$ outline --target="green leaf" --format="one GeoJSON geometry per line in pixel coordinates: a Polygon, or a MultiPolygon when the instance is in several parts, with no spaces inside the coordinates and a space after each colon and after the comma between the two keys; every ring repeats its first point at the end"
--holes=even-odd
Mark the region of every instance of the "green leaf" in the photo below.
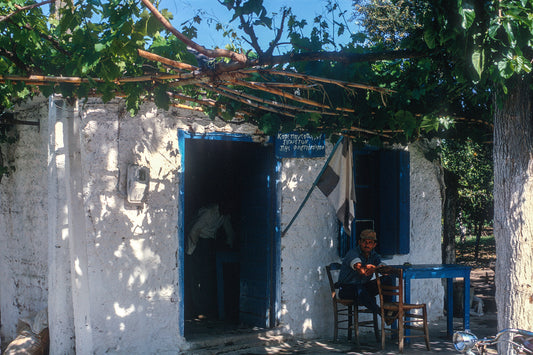
{"type": "Polygon", "coordinates": [[[439,120],[434,117],[425,115],[422,119],[421,123],[420,128],[426,131],[426,132],[437,131],[439,126],[439,120]]]}
{"type": "Polygon", "coordinates": [[[104,50],[106,47],[107,46],[101,43],[96,43],[94,46],[96,52],[100,52],[104,50]]]}
{"type": "Polygon", "coordinates": [[[359,32],[352,35],[351,36],[352,40],[356,43],[364,43],[367,39],[367,38],[366,34],[362,33],[363,32],[359,32]]]}
{"type": "Polygon", "coordinates": [[[523,69],[526,73],[530,73],[532,70],[532,66],[531,62],[527,60],[523,57],[521,57],[523,60],[523,69]]]}
{"type": "Polygon", "coordinates": [[[513,71],[509,60],[504,59],[504,60],[501,61],[497,63],[497,66],[500,74],[503,78],[508,79],[514,74],[514,71],[513,71]]]}
{"type": "Polygon", "coordinates": [[[341,36],[344,32],[345,30],[345,26],[343,24],[339,24],[339,27],[337,32],[337,36],[341,36]]]}
{"type": "Polygon", "coordinates": [[[501,23],[498,21],[492,21],[488,31],[488,36],[493,39],[497,39],[496,38],[497,33],[501,26],[501,23]]]}
{"type": "Polygon", "coordinates": [[[316,124],[320,123],[320,119],[322,118],[322,115],[318,113],[310,113],[308,119],[310,123],[314,123],[316,124]]]}
{"type": "Polygon", "coordinates": [[[263,7],[263,0],[248,0],[242,5],[243,13],[245,14],[249,14],[254,13],[259,16],[261,12],[264,8],[263,7]]]}
{"type": "Polygon", "coordinates": [[[424,40],[429,49],[434,49],[436,46],[436,34],[431,28],[428,28],[424,29],[424,40]]]}
{"type": "Polygon", "coordinates": [[[462,17],[462,27],[465,29],[469,29],[473,23],[475,19],[475,12],[472,4],[466,2],[465,7],[464,7],[459,10],[462,17]]]}
{"type": "Polygon", "coordinates": [[[234,0],[224,0],[220,3],[225,6],[226,6],[227,9],[230,10],[233,8],[234,4],[234,0]]]}
{"type": "Polygon", "coordinates": [[[278,132],[280,127],[280,117],[272,113],[266,113],[266,114],[260,117],[259,120],[258,125],[259,127],[265,134],[272,135],[278,132]]]}
{"type": "Polygon", "coordinates": [[[310,114],[301,112],[302,113],[298,113],[294,119],[294,120],[297,125],[304,126],[308,123],[309,117],[309,115],[310,114]]]}
{"type": "Polygon", "coordinates": [[[44,97],[48,97],[54,94],[54,90],[53,86],[47,85],[40,87],[40,90],[44,97]]]}
{"type": "Polygon", "coordinates": [[[417,123],[415,118],[412,113],[408,111],[400,110],[395,115],[395,120],[398,122],[399,126],[403,128],[407,137],[411,137],[416,129],[417,127],[417,123]]]}
{"type": "Polygon", "coordinates": [[[88,97],[91,88],[90,87],[87,83],[83,83],[78,87],[77,94],[78,98],[88,97]]]}
{"type": "Polygon", "coordinates": [[[510,21],[505,21],[504,24],[504,28],[507,35],[509,41],[509,45],[512,47],[516,46],[516,41],[512,26],[512,25],[510,21]]]}
{"type": "Polygon", "coordinates": [[[480,78],[484,69],[484,50],[480,48],[476,49],[478,50],[475,50],[472,56],[472,63],[477,74],[478,74],[478,78],[480,78]]]}
{"type": "Polygon", "coordinates": [[[166,85],[158,85],[155,90],[154,93],[154,101],[157,107],[161,108],[165,110],[168,110],[170,105],[170,99],[168,94],[166,85]]]}

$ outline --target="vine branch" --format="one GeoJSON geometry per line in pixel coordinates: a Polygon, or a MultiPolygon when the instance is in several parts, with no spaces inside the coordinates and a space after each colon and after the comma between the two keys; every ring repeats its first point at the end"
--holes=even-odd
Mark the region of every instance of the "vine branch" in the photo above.
{"type": "Polygon", "coordinates": [[[8,19],[18,13],[23,11],[42,6],[48,4],[52,3],[56,0],[47,0],[40,3],[28,5],[23,7],[17,6],[17,10],[10,13],[4,16],[0,16],[0,22],[2,22],[8,19]]]}
{"type": "Polygon", "coordinates": [[[173,34],[180,40],[188,46],[205,55],[211,58],[224,57],[229,58],[237,62],[242,63],[247,63],[248,59],[245,54],[236,53],[236,52],[224,49],[208,49],[198,44],[190,39],[184,35],[171,25],[169,21],[165,18],[149,0],[141,0],[145,6],[149,9],[159,22],[169,31],[173,34]]]}

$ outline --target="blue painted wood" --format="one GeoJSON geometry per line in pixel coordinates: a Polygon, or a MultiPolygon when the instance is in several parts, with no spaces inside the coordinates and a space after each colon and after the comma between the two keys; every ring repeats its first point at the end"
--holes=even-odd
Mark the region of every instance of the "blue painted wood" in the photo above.
{"type": "Polygon", "coordinates": [[[245,324],[261,327],[269,327],[274,323],[272,311],[274,309],[272,293],[275,285],[273,265],[275,265],[276,253],[274,247],[276,218],[273,191],[275,190],[274,153],[272,147],[263,147],[259,150],[256,150],[254,156],[249,159],[248,171],[243,175],[243,181],[240,182],[243,194],[241,217],[241,251],[239,320],[245,324]]]}
{"type": "Polygon", "coordinates": [[[184,305],[185,293],[185,279],[184,270],[185,260],[184,258],[185,252],[184,211],[185,201],[184,203],[185,189],[184,179],[185,173],[185,136],[184,132],[180,130],[178,133],[178,148],[181,153],[181,169],[179,173],[179,181],[180,181],[178,201],[178,236],[177,234],[178,242],[178,250],[177,255],[178,261],[178,288],[179,302],[178,300],[179,317],[178,321],[179,325],[179,332],[180,336],[184,337],[185,324],[184,320],[185,316],[185,309],[184,305]]]}
{"type": "Polygon", "coordinates": [[[409,254],[410,250],[410,163],[409,152],[405,151],[400,151],[396,151],[398,162],[398,237],[397,235],[398,254],[409,254]]]}
{"type": "Polygon", "coordinates": [[[271,311],[270,326],[273,327],[277,326],[279,322],[278,315],[281,314],[281,211],[282,189],[281,177],[282,161],[281,159],[276,158],[274,175],[272,177],[274,180],[273,201],[274,205],[272,209],[275,217],[274,230],[274,239],[272,251],[273,258],[272,263],[272,275],[270,287],[271,307],[271,311]]]}
{"type": "Polygon", "coordinates": [[[399,216],[398,201],[399,194],[398,173],[398,162],[394,151],[381,151],[379,155],[379,246],[379,250],[382,255],[393,255],[398,253],[399,216]]]}
{"type": "Polygon", "coordinates": [[[370,161],[377,161],[377,150],[373,147],[367,147],[362,150],[356,150],[353,154],[353,170],[356,193],[355,216],[352,226],[352,234],[347,236],[341,226],[341,235],[339,245],[339,256],[344,257],[348,250],[357,246],[358,236],[364,228],[371,228],[375,230],[375,222],[377,219],[377,211],[374,206],[369,206],[368,195],[377,200],[377,194],[375,182],[370,179],[375,179],[378,173],[373,165],[368,166],[358,161],[363,160],[368,163],[370,161]],[[361,171],[357,170],[361,167],[361,171]]]}
{"type": "MultiPolygon", "coordinates": [[[[464,330],[470,330],[470,324],[469,318],[470,314],[470,277],[471,267],[462,265],[452,264],[420,264],[418,265],[391,265],[392,267],[402,269],[404,273],[404,295],[406,303],[410,303],[410,287],[412,279],[441,278],[447,278],[447,335],[453,336],[453,278],[464,278],[464,311],[463,324],[464,330]]],[[[405,333],[408,334],[408,329],[405,333]]]]}
{"type": "MultiPolygon", "coordinates": [[[[249,135],[240,134],[236,133],[226,133],[212,132],[200,134],[183,131],[179,130],[179,137],[182,137],[186,139],[199,139],[210,140],[231,141],[250,142],[254,142],[253,138],[249,135]]],[[[266,141],[268,143],[272,142],[272,138],[268,137],[266,141]]]]}
{"type": "Polygon", "coordinates": [[[409,157],[408,152],[397,150],[380,151],[379,176],[379,250],[382,255],[409,254],[410,238],[409,226],[410,222],[410,195],[409,172],[409,157]]]}
{"type": "MultiPolygon", "coordinates": [[[[249,324],[265,327],[274,326],[276,322],[276,310],[281,308],[281,301],[280,282],[281,276],[280,239],[281,233],[280,229],[281,197],[279,182],[281,169],[281,160],[275,162],[274,158],[273,147],[264,148],[269,151],[267,160],[263,160],[264,165],[258,169],[266,169],[263,177],[267,184],[266,188],[248,192],[250,199],[257,199],[263,192],[267,198],[262,210],[265,223],[251,224],[252,228],[248,232],[249,240],[253,240],[254,229],[260,233],[264,233],[268,236],[262,241],[268,241],[268,246],[264,248],[264,253],[257,253],[258,245],[248,247],[253,251],[240,268],[249,268],[256,261],[256,257],[266,256],[265,263],[254,265],[258,271],[257,277],[261,272],[265,278],[260,283],[255,276],[248,276],[250,281],[245,283],[252,293],[262,294],[262,305],[259,309],[256,304],[250,307],[250,302],[246,301],[243,308],[250,310],[249,324]]],[[[181,154],[181,169],[178,176],[180,182],[178,204],[178,243],[179,249],[177,254],[178,260],[179,328],[179,334],[184,337],[184,297],[185,293],[184,276],[185,234],[184,230],[185,182],[185,140],[190,139],[219,140],[224,141],[255,142],[251,136],[242,134],[212,133],[196,134],[179,130],[178,135],[179,150],[181,154]]],[[[258,208],[250,208],[251,213],[257,216],[261,213],[258,208]]],[[[272,137],[267,137],[264,142],[270,145],[273,141],[272,137]]],[[[261,157],[253,157],[252,161],[261,160],[261,157]]],[[[250,300],[255,298],[246,296],[250,300]]],[[[265,184],[259,185],[264,188],[265,184]]]]}
{"type": "Polygon", "coordinates": [[[275,147],[276,157],[281,158],[308,158],[325,157],[325,134],[315,137],[306,132],[288,132],[286,133],[278,133],[275,142],[275,147]]]}

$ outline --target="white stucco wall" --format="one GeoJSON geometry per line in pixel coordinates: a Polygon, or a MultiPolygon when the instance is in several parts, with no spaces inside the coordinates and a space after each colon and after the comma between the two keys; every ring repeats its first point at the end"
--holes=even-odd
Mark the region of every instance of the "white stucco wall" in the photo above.
{"type": "MultiPolygon", "coordinates": [[[[72,211],[78,204],[83,211],[70,213],[69,226],[74,313],[74,325],[76,329],[76,351],[86,353],[171,353],[188,347],[185,339],[179,337],[178,246],[178,198],[181,155],[178,148],[178,129],[194,130],[198,133],[209,131],[252,133],[256,131],[255,127],[244,125],[232,128],[221,121],[213,122],[204,115],[187,110],[159,111],[147,104],[134,118],[126,113],[124,103],[119,100],[104,104],[97,100],[91,100],[64,122],[65,126],[74,125],[67,137],[79,144],[68,143],[69,155],[77,157],[68,161],[64,184],[68,186],[68,208],[72,211]],[[150,187],[144,205],[131,205],[126,200],[126,172],[130,164],[145,166],[150,170],[150,187]]],[[[64,143],[56,140],[56,148],[63,149],[64,143]]],[[[63,117],[56,117],[59,123],[63,117]]]]}
{"type": "Polygon", "coordinates": [[[48,281],[46,225],[47,215],[47,168],[46,161],[48,101],[43,97],[21,106],[15,119],[40,123],[40,127],[27,125],[10,126],[10,134],[18,135],[20,138],[17,144],[5,144],[1,146],[4,164],[13,168],[8,177],[4,176],[0,184],[0,322],[0,334],[3,340],[14,337],[18,318],[28,316],[46,307],[47,303],[48,281]]]}
{"type": "MultiPolygon", "coordinates": [[[[440,264],[442,260],[441,238],[442,232],[441,220],[442,212],[440,176],[441,172],[438,166],[427,160],[419,148],[417,142],[409,147],[410,155],[410,179],[411,195],[410,200],[411,210],[410,215],[411,219],[410,230],[411,235],[410,248],[411,252],[408,257],[404,257],[394,260],[394,264],[400,264],[406,262],[413,264],[440,264]]],[[[428,307],[428,316],[430,320],[443,316],[443,302],[445,290],[441,279],[416,279],[411,281],[411,301],[415,303],[426,303],[428,307]]]]}
{"type": "MultiPolygon", "coordinates": [[[[333,209],[319,190],[315,190],[299,216],[282,241],[282,301],[281,324],[287,332],[305,337],[332,336],[333,323],[332,308],[324,266],[335,261],[341,261],[337,254],[336,219],[333,209]]],[[[410,158],[410,218],[410,255],[396,255],[384,261],[389,265],[400,264],[407,262],[414,264],[428,264],[441,263],[441,201],[438,168],[424,157],[422,152],[416,143],[409,146],[410,158]]],[[[287,225],[315,179],[324,163],[323,159],[290,159],[284,162],[282,178],[283,191],[282,208],[282,229],[287,225]]],[[[415,303],[426,303],[428,307],[428,316],[432,320],[442,317],[444,290],[440,279],[421,279],[412,281],[411,301],[415,303]]],[[[328,144],[327,155],[333,147],[328,144]]],[[[368,327],[360,331],[371,331],[368,327]]]]}
{"type": "MultiPolygon", "coordinates": [[[[255,134],[258,130],[252,125],[230,125],[220,120],[212,121],[202,114],[187,110],[160,111],[147,103],[134,118],[125,112],[124,103],[119,100],[104,104],[98,100],[91,100],[86,104],[65,109],[61,98],[51,100],[49,121],[40,132],[31,127],[19,128],[22,140],[12,149],[19,165],[16,175],[2,181],[0,188],[1,217],[11,229],[0,231],[0,244],[10,246],[10,252],[0,248],[0,282],[9,286],[0,288],[1,335],[12,339],[17,319],[25,309],[38,310],[46,305],[46,285],[50,282],[49,306],[52,344],[59,353],[121,353],[173,353],[188,346],[186,340],[179,337],[178,248],[177,236],[179,176],[181,156],[178,147],[177,129],[255,134]],[[150,168],[150,186],[146,203],[140,207],[125,202],[126,171],[129,164],[139,164],[150,168]],[[14,242],[13,233],[23,235],[25,247],[32,245],[33,251],[14,242]],[[26,217],[11,211],[32,211],[32,224],[24,223],[26,217]],[[17,297],[24,298],[28,306],[12,303],[17,297]],[[8,181],[20,185],[20,190],[10,190],[8,181]],[[36,176],[38,172],[43,175],[41,183],[36,176]],[[17,281],[22,287],[14,288],[17,281]]],[[[320,191],[316,190],[287,234],[281,239],[281,303],[278,316],[281,331],[310,338],[332,336],[331,304],[324,265],[338,260],[334,211],[320,191]]],[[[440,200],[437,171],[413,145],[411,150],[411,255],[392,258],[388,263],[434,263],[440,261],[440,200]]],[[[293,216],[327,158],[313,159],[283,159],[281,174],[281,221],[283,229],[293,216]]],[[[413,292],[413,301],[422,300],[430,305],[430,318],[441,316],[443,289],[439,280],[424,280],[420,291],[413,292]]],[[[33,112],[46,122],[48,114],[47,102],[43,100],[33,112]]],[[[333,148],[328,142],[327,153],[333,148]]]]}
{"type": "Polygon", "coordinates": [[[177,155],[177,139],[176,122],[149,111],[132,118],[124,112],[124,106],[119,102],[104,105],[89,105],[83,110],[80,127],[84,217],[87,253],[87,270],[91,296],[89,310],[91,317],[91,332],[93,336],[93,352],[148,353],[164,352],[178,347],[177,273],[176,253],[178,249],[177,232],[177,178],[180,162],[177,155]],[[146,204],[139,206],[128,205],[125,199],[126,187],[125,182],[128,164],[136,164],[149,167],[151,180],[146,204]],[[153,341],[141,343],[137,340],[140,336],[153,341]]]}
{"type": "MultiPolygon", "coordinates": [[[[282,265],[281,280],[282,287],[281,324],[285,332],[310,338],[332,334],[332,316],[331,301],[325,266],[329,263],[337,259],[337,234],[338,230],[335,212],[319,189],[315,189],[295,221],[281,241],[281,261],[282,265]]],[[[288,225],[324,165],[325,159],[288,159],[283,162],[281,181],[282,185],[282,231],[288,225]]],[[[332,145],[328,143],[326,153],[327,157],[331,151],[332,145]]]]}

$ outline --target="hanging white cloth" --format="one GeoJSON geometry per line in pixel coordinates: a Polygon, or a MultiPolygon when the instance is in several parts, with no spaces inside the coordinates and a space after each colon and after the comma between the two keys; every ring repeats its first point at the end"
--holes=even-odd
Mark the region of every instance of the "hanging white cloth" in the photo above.
{"type": "Polygon", "coordinates": [[[221,215],[220,213],[218,204],[212,204],[210,205],[199,209],[197,218],[188,236],[186,254],[192,255],[200,238],[207,239],[216,239],[216,234],[219,228],[223,227],[226,237],[226,243],[232,248],[235,237],[234,232],[229,215],[221,215]]]}

